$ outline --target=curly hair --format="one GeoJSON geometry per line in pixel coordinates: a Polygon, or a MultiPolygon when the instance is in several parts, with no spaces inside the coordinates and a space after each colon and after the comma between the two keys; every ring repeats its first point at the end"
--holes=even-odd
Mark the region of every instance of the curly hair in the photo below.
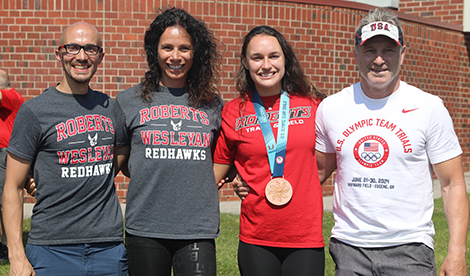
{"type": "Polygon", "coordinates": [[[235,79],[237,89],[239,92],[242,99],[246,99],[248,92],[254,91],[255,85],[253,80],[250,75],[249,70],[245,68],[242,61],[246,56],[247,47],[253,37],[263,34],[275,37],[278,41],[285,57],[285,74],[281,81],[282,81],[282,88],[290,94],[295,95],[313,97],[321,100],[327,96],[320,92],[309,78],[305,75],[297,58],[291,46],[283,36],[283,35],[273,28],[266,26],[257,26],[250,31],[243,39],[242,50],[240,60],[240,66],[235,79]]]}
{"type": "Polygon", "coordinates": [[[145,34],[144,43],[144,47],[149,68],[142,80],[142,84],[143,88],[141,94],[142,99],[150,104],[152,101],[152,92],[157,90],[160,85],[162,77],[162,70],[159,65],[158,60],[158,46],[161,36],[168,27],[179,26],[185,29],[191,38],[193,46],[193,64],[187,74],[187,85],[189,97],[189,106],[198,107],[205,103],[210,103],[214,100],[218,90],[216,85],[219,79],[220,54],[217,50],[217,43],[215,38],[203,22],[196,19],[184,10],[173,7],[164,11],[160,9],[158,14],[145,34]]]}

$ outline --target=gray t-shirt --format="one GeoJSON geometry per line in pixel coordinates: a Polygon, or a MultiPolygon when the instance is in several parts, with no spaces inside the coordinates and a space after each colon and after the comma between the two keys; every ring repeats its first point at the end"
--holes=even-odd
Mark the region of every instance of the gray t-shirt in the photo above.
{"type": "Polygon", "coordinates": [[[123,219],[114,184],[113,156],[115,139],[114,129],[113,102],[107,95],[90,89],[86,95],[73,95],[60,92],[53,86],[39,96],[28,101],[20,108],[15,121],[8,152],[17,156],[32,161],[33,174],[37,187],[36,198],[37,202],[34,206],[28,243],[38,245],[50,245],[123,241],[123,219]]]}
{"type": "Polygon", "coordinates": [[[170,239],[209,239],[218,237],[219,217],[218,191],[213,171],[212,148],[221,124],[221,111],[223,103],[219,96],[211,105],[204,105],[196,109],[188,105],[188,95],[185,88],[176,89],[163,87],[152,95],[152,101],[150,105],[142,100],[140,96],[142,87],[139,85],[118,93],[115,101],[116,135],[116,146],[131,146],[129,169],[131,176],[127,195],[126,216],[126,231],[131,234],[146,237],[170,239]]]}

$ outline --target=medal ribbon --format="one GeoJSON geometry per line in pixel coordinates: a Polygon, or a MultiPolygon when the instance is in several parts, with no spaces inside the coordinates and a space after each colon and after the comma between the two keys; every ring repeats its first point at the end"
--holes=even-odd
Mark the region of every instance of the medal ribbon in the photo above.
{"type": "Polygon", "coordinates": [[[289,101],[290,101],[288,93],[282,90],[281,91],[278,125],[277,144],[267,115],[267,114],[259,94],[255,89],[252,94],[252,99],[265,142],[271,171],[273,177],[282,177],[284,170],[288,131],[289,121],[289,101]]]}

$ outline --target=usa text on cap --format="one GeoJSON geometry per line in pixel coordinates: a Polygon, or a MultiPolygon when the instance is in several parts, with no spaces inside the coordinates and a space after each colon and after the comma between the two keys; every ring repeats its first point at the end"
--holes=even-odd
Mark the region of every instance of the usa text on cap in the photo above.
{"type": "Polygon", "coordinates": [[[356,45],[362,45],[366,41],[371,38],[377,35],[384,35],[394,40],[398,45],[403,46],[403,34],[401,29],[394,25],[388,22],[378,21],[380,22],[374,22],[367,25],[358,30],[355,35],[355,40],[356,45]]]}

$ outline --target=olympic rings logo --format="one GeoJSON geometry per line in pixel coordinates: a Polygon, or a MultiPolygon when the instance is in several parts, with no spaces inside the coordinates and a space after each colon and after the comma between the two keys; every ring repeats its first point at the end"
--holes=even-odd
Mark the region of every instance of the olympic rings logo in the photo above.
{"type": "Polygon", "coordinates": [[[354,147],[354,156],[358,163],[365,167],[370,168],[375,168],[379,167],[384,164],[387,160],[389,156],[389,148],[388,144],[384,139],[379,136],[375,135],[369,135],[365,136],[358,140],[354,147]]]}
{"type": "Polygon", "coordinates": [[[370,161],[375,162],[380,159],[382,155],[380,153],[376,152],[377,153],[367,152],[362,152],[361,155],[362,159],[364,159],[366,161],[370,161]]]}

